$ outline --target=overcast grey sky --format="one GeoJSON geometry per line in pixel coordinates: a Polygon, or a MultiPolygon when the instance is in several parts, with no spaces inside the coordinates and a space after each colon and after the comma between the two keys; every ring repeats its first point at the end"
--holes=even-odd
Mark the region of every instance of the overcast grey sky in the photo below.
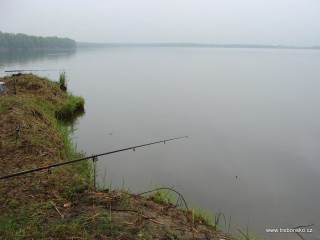
{"type": "Polygon", "coordinates": [[[308,46],[313,45],[320,45],[320,0],[86,0],[0,0],[0,31],[16,33],[20,32],[32,35],[69,37],[77,41],[135,43],[191,42],[196,43],[215,43],[224,44],[237,43],[278,44],[308,46]]]}

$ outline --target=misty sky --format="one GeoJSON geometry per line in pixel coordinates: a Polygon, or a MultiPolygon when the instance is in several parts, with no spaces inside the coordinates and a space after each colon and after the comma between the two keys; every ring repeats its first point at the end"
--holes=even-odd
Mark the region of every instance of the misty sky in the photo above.
{"type": "Polygon", "coordinates": [[[180,42],[229,44],[233,43],[248,44],[254,43],[259,44],[276,44],[307,46],[320,45],[320,0],[86,0],[0,0],[0,31],[15,33],[21,32],[32,35],[69,37],[77,41],[98,42],[139,43],[157,43],[180,42]]]}

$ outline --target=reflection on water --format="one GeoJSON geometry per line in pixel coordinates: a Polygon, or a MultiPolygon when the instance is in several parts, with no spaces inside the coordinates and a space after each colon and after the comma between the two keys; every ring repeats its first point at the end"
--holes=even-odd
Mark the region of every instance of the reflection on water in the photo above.
{"type": "MultiPolygon", "coordinates": [[[[300,239],[296,234],[266,234],[266,228],[288,228],[315,223],[312,234],[304,235],[305,239],[320,238],[320,192],[318,186],[320,179],[320,110],[320,70],[318,66],[320,55],[318,51],[307,50],[219,49],[165,48],[157,49],[112,48],[108,49],[79,50],[74,54],[58,58],[47,56],[30,59],[23,64],[17,60],[1,60],[4,68],[22,67],[32,69],[68,69],[69,87],[75,95],[82,95],[86,101],[86,113],[79,121],[75,135],[78,148],[90,155],[178,136],[189,135],[189,139],[139,149],[134,152],[124,152],[99,158],[100,182],[106,173],[107,184],[120,187],[123,181],[133,191],[145,191],[157,185],[174,186],[190,203],[201,206],[213,214],[221,210],[227,217],[231,216],[231,227],[236,233],[236,227],[250,230],[269,239],[300,239]]],[[[44,76],[57,80],[58,72],[44,72],[44,76]]]]}
{"type": "Polygon", "coordinates": [[[85,113],[85,109],[80,109],[76,111],[71,115],[69,115],[60,119],[61,122],[70,126],[74,126],[73,127],[77,125],[79,120],[83,117],[84,117],[85,113]]]}

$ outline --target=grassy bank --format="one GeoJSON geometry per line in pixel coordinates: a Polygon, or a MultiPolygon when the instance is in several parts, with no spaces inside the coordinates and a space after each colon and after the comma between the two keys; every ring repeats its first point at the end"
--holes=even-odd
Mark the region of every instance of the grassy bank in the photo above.
{"type": "MultiPolygon", "coordinates": [[[[147,197],[118,190],[111,191],[97,192],[92,188],[91,165],[86,161],[59,167],[6,179],[0,180],[0,239],[170,239],[188,239],[197,238],[220,239],[232,239],[216,229],[217,225],[211,225],[206,221],[192,214],[192,211],[180,210],[171,202],[166,200],[167,194],[160,196],[161,190],[151,193],[147,197]]],[[[5,84],[5,93],[0,96],[0,175],[11,173],[59,162],[78,157],[70,140],[68,128],[61,120],[83,109],[84,102],[83,98],[74,96],[61,90],[59,84],[30,74],[7,77],[1,79],[5,84]]]]}

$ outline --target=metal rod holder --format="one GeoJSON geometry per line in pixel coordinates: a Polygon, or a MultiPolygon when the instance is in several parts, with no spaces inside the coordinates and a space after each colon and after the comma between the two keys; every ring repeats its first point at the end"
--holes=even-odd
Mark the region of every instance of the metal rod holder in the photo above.
{"type": "Polygon", "coordinates": [[[16,123],[16,129],[15,127],[16,135],[16,142],[18,140],[19,136],[20,128],[20,124],[18,123],[16,123]]]}
{"type": "Polygon", "coordinates": [[[92,156],[93,171],[93,185],[95,191],[96,189],[96,162],[98,161],[98,157],[96,156],[92,156]]]}
{"type": "Polygon", "coordinates": [[[16,79],[14,79],[13,83],[14,81],[14,95],[16,95],[17,94],[16,89],[16,79]]]}

